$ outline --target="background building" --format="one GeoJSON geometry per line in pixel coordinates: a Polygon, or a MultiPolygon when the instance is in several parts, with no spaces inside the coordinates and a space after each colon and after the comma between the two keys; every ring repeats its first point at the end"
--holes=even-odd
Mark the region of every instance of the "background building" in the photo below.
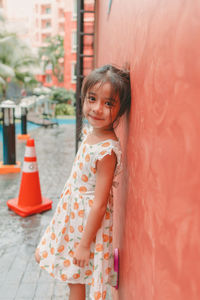
{"type": "Polygon", "coordinates": [[[65,2],[68,2],[64,0],[34,0],[34,24],[33,29],[34,35],[33,44],[37,47],[45,46],[45,41],[47,37],[54,36],[58,34],[64,37],[65,33],[65,2]]]}
{"type": "MultiPolygon", "coordinates": [[[[65,0],[34,0],[33,29],[33,36],[34,34],[33,43],[33,47],[37,48],[46,46],[46,39],[52,37],[59,35],[64,38],[65,36],[65,0]]],[[[45,86],[51,87],[52,86],[63,86],[65,82],[59,82],[53,74],[52,70],[52,66],[53,65],[49,64],[44,73],[37,77],[42,83],[45,86]]],[[[64,70],[64,59],[60,63],[64,70]]]]}
{"type": "MultiPolygon", "coordinates": [[[[64,72],[64,82],[59,84],[52,74],[51,66],[41,78],[42,82],[46,86],[58,85],[74,91],[76,90],[76,62],[77,40],[77,0],[35,0],[34,9],[34,46],[37,47],[45,46],[45,41],[47,37],[58,35],[58,34],[64,37],[64,46],[65,52],[63,64],[64,72]]],[[[94,31],[94,16],[90,14],[85,14],[85,26],[84,31],[89,32],[94,31]]],[[[87,55],[93,53],[93,38],[89,37],[85,37],[84,44],[84,50],[87,55]]],[[[86,74],[94,66],[90,59],[85,59],[85,66],[86,74]]],[[[85,3],[85,10],[92,10],[94,1],[88,0],[85,3]]]]}
{"type": "Polygon", "coordinates": [[[32,41],[33,43],[33,22],[32,24],[33,16],[33,0],[25,1],[27,0],[19,0],[15,1],[9,0],[0,0],[0,6],[3,10],[3,13],[7,21],[6,20],[6,25],[8,30],[16,32],[20,38],[30,46],[32,47],[33,46],[32,41]]]}
{"type": "MultiPolygon", "coordinates": [[[[0,0],[9,24],[10,30],[17,31],[18,35],[29,44],[33,51],[38,52],[38,48],[46,46],[46,38],[58,35],[64,38],[64,56],[60,63],[64,71],[64,78],[63,82],[59,82],[52,73],[52,67],[50,63],[45,71],[37,76],[38,80],[45,86],[60,86],[75,91],[76,89],[76,62],[77,40],[77,0],[18,0],[13,2],[12,0],[0,0]]],[[[94,14],[84,14],[84,31],[89,33],[94,31],[94,14]]],[[[93,53],[94,43],[93,37],[89,36],[84,36],[84,55],[90,55],[93,53]]],[[[93,59],[88,58],[84,58],[84,75],[88,73],[93,67],[93,59]]],[[[87,0],[85,3],[85,10],[90,10],[94,9],[94,0],[87,0]]]]}
{"type": "Polygon", "coordinates": [[[5,7],[5,0],[0,0],[0,9],[4,9],[5,7]]]}
{"type": "Polygon", "coordinates": [[[69,0],[71,1],[66,1],[65,6],[65,33],[64,46],[65,50],[64,65],[64,85],[66,89],[72,89],[74,92],[76,89],[76,62],[77,40],[77,1],[73,0],[69,0]]]}
{"type": "MultiPolygon", "coordinates": [[[[77,47],[77,0],[66,1],[65,22],[65,72],[64,76],[65,80],[64,79],[65,84],[64,86],[68,89],[73,89],[75,92],[76,86],[76,71],[77,53],[76,55],[77,47]]],[[[84,76],[88,74],[93,68],[94,64],[93,58],[88,57],[93,54],[94,50],[94,37],[89,35],[85,35],[83,38],[83,50],[84,50],[83,54],[89,56],[84,58],[84,76]]],[[[84,23],[83,32],[78,34],[86,34],[94,33],[95,22],[93,13],[84,13],[84,23]]],[[[94,0],[85,0],[84,3],[84,11],[94,11],[94,0]]]]}

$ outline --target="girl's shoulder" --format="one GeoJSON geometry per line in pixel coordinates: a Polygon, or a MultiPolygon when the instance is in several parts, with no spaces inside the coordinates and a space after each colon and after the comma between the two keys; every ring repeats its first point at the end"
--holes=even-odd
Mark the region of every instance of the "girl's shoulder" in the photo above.
{"type": "Polygon", "coordinates": [[[82,144],[86,146],[87,151],[91,156],[91,163],[94,168],[96,165],[97,160],[102,160],[105,156],[110,155],[113,153],[116,155],[117,163],[115,173],[115,175],[119,174],[122,168],[122,154],[120,142],[115,135],[113,135],[103,140],[97,142],[91,143],[90,144],[91,140],[87,138],[91,135],[92,131],[93,130],[91,126],[85,126],[83,127],[82,132],[82,144]]]}
{"type": "Polygon", "coordinates": [[[91,145],[85,142],[85,145],[87,145],[89,152],[93,153],[93,158],[91,162],[93,167],[95,168],[96,166],[96,162],[102,160],[105,156],[110,155],[114,153],[116,157],[116,166],[115,175],[119,174],[121,170],[122,164],[122,155],[121,148],[119,140],[115,140],[110,138],[91,145]]]}

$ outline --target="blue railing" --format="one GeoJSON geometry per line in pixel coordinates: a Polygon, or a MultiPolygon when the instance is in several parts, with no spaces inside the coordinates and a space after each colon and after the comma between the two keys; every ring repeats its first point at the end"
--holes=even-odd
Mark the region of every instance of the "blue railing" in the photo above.
{"type": "MultiPolygon", "coordinates": [[[[76,120],[74,119],[52,119],[52,121],[54,121],[61,125],[66,124],[75,124],[76,120]]],[[[39,127],[41,127],[40,125],[32,124],[34,123],[27,122],[27,133],[31,132],[30,131],[39,127]]],[[[16,135],[21,133],[21,122],[16,122],[15,125],[15,129],[16,135]]],[[[3,133],[2,122],[0,122],[0,142],[4,141],[3,140],[3,133]]]]}

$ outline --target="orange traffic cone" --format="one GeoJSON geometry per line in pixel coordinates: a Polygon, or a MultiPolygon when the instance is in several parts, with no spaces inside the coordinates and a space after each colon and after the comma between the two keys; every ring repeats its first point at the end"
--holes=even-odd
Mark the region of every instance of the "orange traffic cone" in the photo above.
{"type": "Polygon", "coordinates": [[[44,211],[52,208],[52,200],[47,199],[42,197],[41,193],[39,177],[38,169],[37,165],[35,148],[34,139],[28,139],[25,152],[23,171],[20,188],[19,194],[18,198],[7,200],[7,204],[9,208],[18,214],[23,217],[44,211]]]}
{"type": "Polygon", "coordinates": [[[29,139],[30,139],[30,135],[28,134],[18,134],[17,137],[17,139],[21,140],[25,140],[25,141],[29,139]]]}

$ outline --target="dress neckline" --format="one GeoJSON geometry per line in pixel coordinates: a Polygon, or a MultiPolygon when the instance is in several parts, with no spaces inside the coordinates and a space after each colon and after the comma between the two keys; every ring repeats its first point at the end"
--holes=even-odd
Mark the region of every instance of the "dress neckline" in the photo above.
{"type": "Polygon", "coordinates": [[[102,143],[104,143],[108,141],[112,141],[116,143],[119,143],[119,140],[115,140],[110,138],[111,139],[107,139],[94,144],[90,144],[85,141],[84,142],[85,145],[92,146],[98,145],[102,143]]]}

